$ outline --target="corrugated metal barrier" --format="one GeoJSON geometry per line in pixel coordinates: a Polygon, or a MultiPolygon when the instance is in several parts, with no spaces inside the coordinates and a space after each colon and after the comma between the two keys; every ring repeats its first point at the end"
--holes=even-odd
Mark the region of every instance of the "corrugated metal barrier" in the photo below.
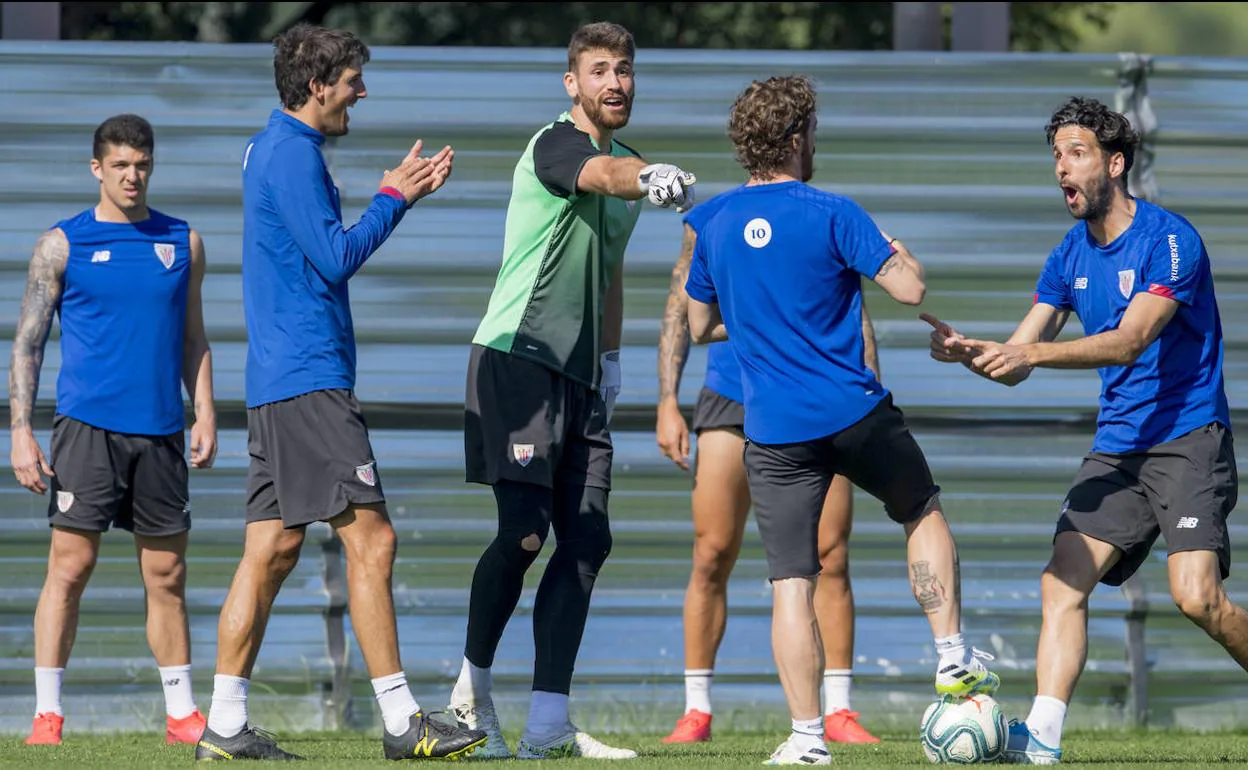
{"type": "MultiPolygon", "coordinates": [[[[1041,263],[1071,224],[1055,186],[1043,129],[1052,111],[1070,95],[1094,96],[1142,118],[1149,142],[1135,186],[1195,222],[1212,253],[1227,342],[1227,388],[1237,416],[1248,401],[1245,195],[1248,191],[1248,66],[1241,61],[1103,56],[642,50],[633,121],[620,137],[650,157],[696,171],[702,199],[740,181],[725,132],[728,107],[749,79],[793,71],[815,76],[821,89],[816,184],[853,196],[927,263],[930,283],[926,309],[976,336],[1006,337],[1027,309],[1041,263]]],[[[420,203],[351,285],[360,354],[359,384],[401,540],[396,586],[405,664],[420,700],[440,706],[460,661],[471,567],[490,537],[495,514],[489,492],[462,483],[461,406],[468,345],[498,267],[511,171],[530,134],[565,110],[562,49],[377,49],[366,71],[369,97],[354,110],[351,135],[326,147],[349,220],[360,212],[381,175],[416,139],[457,148],[455,174],[443,191],[420,203]]],[[[3,42],[0,50],[0,330],[11,340],[32,245],[43,228],[96,202],[96,187],[88,172],[91,132],[102,119],[122,111],[143,114],[158,131],[151,204],[191,222],[205,238],[210,267],[204,294],[223,430],[218,468],[192,474],[194,511],[190,587],[197,699],[207,708],[218,609],[241,547],[245,442],[242,405],[245,341],[239,276],[241,151],[276,103],[269,46],[3,42]]],[[[1006,681],[1001,698],[1014,712],[1025,707],[1032,692],[1040,581],[1058,505],[1091,438],[1098,388],[1094,372],[1044,371],[1018,389],[999,388],[926,358],[927,326],[872,287],[867,301],[877,324],[884,379],[913,423],[945,493],[962,554],[967,632],[996,653],[1006,681]]],[[[617,419],[617,491],[613,493],[615,551],[600,580],[573,691],[583,727],[658,729],[681,710],[681,606],[689,559],[688,478],[659,458],[652,439],[658,324],[681,234],[677,215],[647,207],[626,259],[625,386],[617,419]]],[[[1248,695],[1241,669],[1171,608],[1160,547],[1132,597],[1100,589],[1094,597],[1089,668],[1073,708],[1082,725],[1148,721],[1162,725],[1243,724],[1248,695]]],[[[253,714],[265,725],[286,729],[368,725],[376,720],[359,654],[351,644],[336,543],[321,529],[284,589],[255,674],[253,714]]],[[[859,617],[855,701],[868,725],[914,728],[930,692],[930,637],[907,589],[901,535],[872,499],[860,495],[851,555],[859,617]]],[[[66,709],[74,728],[131,729],[162,714],[156,672],[144,643],[141,586],[128,537],[110,534],[84,602],[81,630],[66,679],[66,709]]],[[[0,711],[0,731],[26,730],[33,707],[31,621],[47,558],[45,502],[14,486],[4,491],[0,511],[0,711]]],[[[752,526],[730,592],[730,623],[717,668],[717,711],[730,727],[784,716],[768,640],[769,602],[761,549],[752,526]]],[[[527,592],[494,667],[505,724],[519,725],[532,668],[527,592]]],[[[40,387],[39,435],[45,446],[59,357],[54,331],[40,387]]],[[[705,353],[694,349],[681,392],[689,406],[701,382],[705,353]]],[[[1246,532],[1232,524],[1241,557],[1246,532]]]]}

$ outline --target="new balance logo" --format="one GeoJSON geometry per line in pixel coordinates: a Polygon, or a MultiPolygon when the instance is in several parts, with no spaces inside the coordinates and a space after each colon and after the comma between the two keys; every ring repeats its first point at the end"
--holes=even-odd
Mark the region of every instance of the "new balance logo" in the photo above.
{"type": "Polygon", "coordinates": [[[100,250],[93,253],[91,260],[92,263],[102,263],[109,262],[111,258],[111,252],[108,250],[100,250]]]}
{"type": "Polygon", "coordinates": [[[1181,529],[1193,529],[1197,528],[1199,519],[1196,517],[1181,517],[1176,524],[1176,528],[1181,529]]]}
{"type": "Polygon", "coordinates": [[[177,686],[180,682],[180,678],[171,678],[163,681],[164,686],[170,687],[177,686]]]}

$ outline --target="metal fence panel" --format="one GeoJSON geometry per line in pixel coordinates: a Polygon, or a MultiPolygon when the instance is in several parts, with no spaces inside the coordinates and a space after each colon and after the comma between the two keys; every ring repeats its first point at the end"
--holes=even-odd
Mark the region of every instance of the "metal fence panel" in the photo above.
{"type": "MultiPolygon", "coordinates": [[[[359,394],[370,417],[403,546],[396,573],[406,657],[421,698],[440,697],[459,661],[468,576],[494,521],[489,495],[463,485],[458,422],[469,342],[499,265],[511,169],[531,134],[565,109],[562,49],[379,49],[366,69],[369,96],[354,110],[351,135],[326,146],[349,220],[366,205],[381,175],[417,139],[456,146],[456,172],[446,188],[418,205],[351,285],[360,352],[359,394]]],[[[853,196],[929,265],[928,310],[977,336],[1005,337],[1026,311],[1042,260],[1071,225],[1055,185],[1043,130],[1052,111],[1071,94],[1115,102],[1124,61],[1115,56],[641,50],[633,121],[620,137],[649,157],[695,170],[702,199],[742,180],[724,131],[732,98],[753,78],[800,71],[819,81],[820,106],[816,185],[853,196]]],[[[204,296],[224,423],[240,427],[245,343],[239,280],[241,152],[276,105],[269,46],[3,42],[0,53],[0,330],[11,340],[31,246],[41,229],[96,202],[88,167],[91,130],[104,118],[123,111],[144,114],[158,132],[151,204],[191,222],[205,238],[210,266],[204,296]]],[[[1041,371],[1021,389],[1002,389],[926,358],[926,325],[871,287],[885,382],[918,425],[962,539],[969,629],[990,638],[1010,673],[1011,706],[1025,704],[1038,624],[1038,582],[1057,505],[1090,437],[1098,387],[1094,372],[1041,371]]],[[[616,551],[599,589],[578,676],[598,681],[593,697],[653,730],[654,712],[635,707],[663,687],[673,694],[680,669],[679,599],[688,569],[687,480],[658,459],[652,436],[658,324],[681,234],[677,215],[646,207],[628,251],[623,392],[617,438],[616,551]],[[645,642],[633,641],[638,622],[649,624],[645,642]]],[[[1244,103],[1248,64],[1177,59],[1152,61],[1147,83],[1160,126],[1154,136],[1160,201],[1189,216],[1211,246],[1228,347],[1227,386],[1235,413],[1246,403],[1248,228],[1242,215],[1246,167],[1244,103]]],[[[912,728],[921,711],[889,704],[922,704],[932,663],[925,626],[908,599],[899,535],[868,498],[860,498],[853,565],[860,615],[858,672],[866,717],[912,728]]],[[[137,577],[125,539],[109,536],[68,678],[97,727],[118,727],[118,709],[155,708],[158,689],[143,643],[137,577]],[[121,686],[134,680],[152,685],[145,702],[121,686]]],[[[256,676],[282,695],[269,712],[279,727],[334,725],[322,709],[324,686],[338,707],[343,697],[324,638],[333,571],[308,558],[286,588],[256,676]]],[[[191,575],[197,694],[206,703],[218,606],[240,548],[245,436],[223,431],[221,468],[192,476],[196,512],[191,575]]],[[[42,500],[8,489],[0,506],[1,650],[0,689],[13,695],[0,708],[0,729],[24,729],[30,710],[30,619],[42,576],[46,539],[42,500]]],[[[732,587],[734,622],[721,659],[733,704],[779,702],[767,640],[761,551],[752,528],[732,587]]],[[[1087,724],[1125,719],[1124,597],[1098,591],[1090,669],[1076,705],[1087,724]]],[[[1145,569],[1158,619],[1148,641],[1206,672],[1219,697],[1245,698],[1239,671],[1169,611],[1160,558],[1145,569]]],[[[1226,715],[1182,700],[1187,672],[1164,655],[1153,661],[1153,722],[1213,724],[1226,715]]],[[[511,624],[495,678],[515,686],[500,705],[520,712],[532,654],[523,623],[511,624]]],[[[40,388],[41,405],[52,404],[59,353],[53,335],[40,388]]],[[[688,405],[700,386],[705,352],[694,349],[681,393],[688,405]]],[[[358,724],[371,715],[357,651],[353,656],[358,724]]]]}

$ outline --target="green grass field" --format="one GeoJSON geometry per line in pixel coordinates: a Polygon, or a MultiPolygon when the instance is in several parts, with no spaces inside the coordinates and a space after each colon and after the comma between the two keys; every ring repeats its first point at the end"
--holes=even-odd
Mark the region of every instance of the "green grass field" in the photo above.
{"type": "MultiPolygon", "coordinates": [[[[1164,768],[1248,765],[1248,735],[1228,733],[1146,732],[1075,732],[1065,740],[1066,763],[1094,765],[1099,770],[1140,767],[1164,768]]],[[[25,747],[19,738],[0,739],[0,766],[40,767],[51,766],[83,770],[106,767],[139,770],[191,764],[192,750],[186,746],[166,747],[161,737],[151,733],[68,737],[61,747],[25,747]]],[[[611,744],[636,748],[642,756],[623,765],[638,770],[672,767],[693,770],[757,767],[783,738],[783,734],[722,734],[709,744],[675,747],[663,746],[655,734],[610,735],[611,744]]],[[[374,736],[357,733],[295,734],[280,741],[283,746],[310,759],[299,767],[394,767],[380,758],[380,743],[374,736]]],[[[882,743],[872,746],[833,746],[834,764],[873,767],[927,766],[915,736],[895,733],[882,735],[882,743]]],[[[575,768],[602,767],[603,761],[579,760],[532,762],[486,760],[473,763],[493,768],[514,766],[575,768]]],[[[518,736],[508,735],[513,746],[518,736]]]]}

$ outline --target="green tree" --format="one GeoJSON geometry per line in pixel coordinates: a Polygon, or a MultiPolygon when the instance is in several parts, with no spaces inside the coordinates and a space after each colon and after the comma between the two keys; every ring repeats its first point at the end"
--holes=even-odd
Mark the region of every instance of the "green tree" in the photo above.
{"type": "MultiPolygon", "coordinates": [[[[643,48],[683,48],[822,50],[884,50],[891,49],[893,2],[768,2],[746,3],[712,2],[597,3],[437,2],[411,3],[286,2],[130,2],[126,3],[63,3],[63,36],[69,39],[184,40],[232,42],[263,42],[300,21],[336,26],[356,32],[373,45],[490,46],[563,46],[577,25],[608,18],[628,27],[643,48]]],[[[1077,41],[1077,22],[1084,20],[1104,27],[1111,3],[1011,3],[1012,47],[1020,51],[1069,50],[1077,41]]]]}

